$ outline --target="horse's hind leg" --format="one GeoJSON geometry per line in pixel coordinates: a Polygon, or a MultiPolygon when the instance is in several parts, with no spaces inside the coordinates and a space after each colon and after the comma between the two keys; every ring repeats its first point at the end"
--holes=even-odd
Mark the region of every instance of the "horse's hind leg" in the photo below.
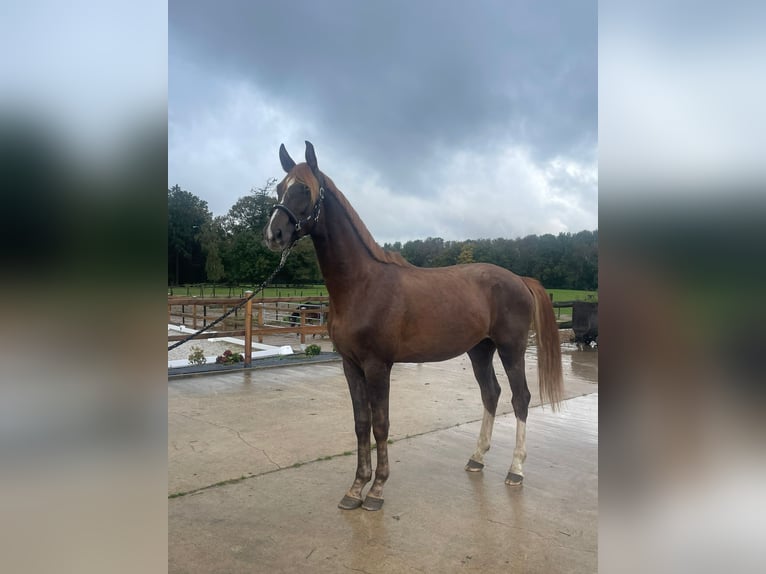
{"type": "Polygon", "coordinates": [[[498,400],[500,395],[501,389],[496,377],[492,363],[495,347],[494,343],[489,339],[485,339],[468,352],[476,378],[480,387],[484,411],[480,433],[476,449],[465,466],[465,470],[473,472],[481,471],[484,466],[484,454],[489,450],[498,400]]]}
{"type": "Polygon", "coordinates": [[[525,371],[525,362],[524,355],[526,348],[526,344],[520,344],[504,347],[498,346],[499,354],[510,383],[512,391],[512,403],[517,422],[516,431],[516,441],[512,463],[505,480],[506,484],[514,486],[520,485],[523,481],[523,464],[526,458],[526,449],[525,445],[526,433],[526,423],[531,394],[528,388],[525,371]]]}

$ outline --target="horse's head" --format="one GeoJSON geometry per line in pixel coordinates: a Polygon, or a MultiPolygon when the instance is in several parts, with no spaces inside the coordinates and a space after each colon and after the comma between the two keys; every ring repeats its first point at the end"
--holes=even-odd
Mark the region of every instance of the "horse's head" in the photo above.
{"type": "Polygon", "coordinates": [[[306,140],[306,163],[296,164],[285,149],[284,144],[280,146],[279,155],[281,164],[287,175],[277,186],[278,201],[264,230],[264,238],[269,248],[275,251],[283,250],[302,237],[310,233],[319,218],[324,194],[323,182],[324,178],[318,169],[316,156],[312,144],[306,140]]]}

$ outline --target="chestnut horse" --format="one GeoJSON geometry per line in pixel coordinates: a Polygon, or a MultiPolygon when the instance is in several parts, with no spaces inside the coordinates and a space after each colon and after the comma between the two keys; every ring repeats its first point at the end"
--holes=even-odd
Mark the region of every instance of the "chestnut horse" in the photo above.
{"type": "Polygon", "coordinates": [[[493,354],[497,351],[510,382],[516,424],[516,443],[512,462],[505,483],[518,486],[524,480],[522,465],[526,457],[525,432],[530,395],[525,374],[525,354],[529,330],[534,322],[538,345],[539,388],[542,400],[556,409],[562,397],[562,371],[558,330],[550,299],[539,282],[494,265],[480,263],[428,269],[413,267],[398,254],[382,250],[334,182],[319,170],[313,145],[306,141],[306,162],[296,165],[282,144],[278,153],[286,176],[277,186],[278,201],[263,234],[267,244],[274,251],[285,250],[302,236],[311,236],[330,298],[328,331],[341,358],[353,405],[358,451],[356,478],[338,506],[343,509],[379,510],[383,503],[383,487],[389,476],[388,448],[390,375],[393,363],[442,361],[467,352],[480,388],[484,411],[477,447],[464,468],[469,471],[482,471],[484,455],[489,449],[495,415],[501,389],[493,367],[493,354]],[[376,440],[377,460],[375,479],[365,498],[362,490],[372,477],[370,429],[376,440]]]}

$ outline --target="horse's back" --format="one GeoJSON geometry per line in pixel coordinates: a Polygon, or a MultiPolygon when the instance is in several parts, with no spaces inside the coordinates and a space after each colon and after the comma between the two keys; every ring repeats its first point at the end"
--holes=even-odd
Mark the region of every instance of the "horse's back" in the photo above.
{"type": "Polygon", "coordinates": [[[425,269],[419,270],[426,272],[424,276],[434,294],[453,304],[461,303],[468,306],[485,307],[491,312],[499,305],[505,310],[522,311],[533,306],[533,297],[520,276],[506,269],[490,263],[471,263],[441,268],[425,269]]]}

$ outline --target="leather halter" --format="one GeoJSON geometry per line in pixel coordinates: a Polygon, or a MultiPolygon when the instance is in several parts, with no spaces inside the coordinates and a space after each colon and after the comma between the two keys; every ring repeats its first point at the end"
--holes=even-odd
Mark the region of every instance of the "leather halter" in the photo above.
{"type": "Polygon", "coordinates": [[[320,184],[319,192],[319,196],[317,201],[314,205],[311,215],[305,218],[300,219],[285,205],[281,203],[276,204],[272,209],[272,213],[277,210],[283,211],[287,216],[290,222],[294,224],[296,233],[301,231],[301,230],[306,224],[317,221],[321,212],[321,206],[323,202],[325,193],[324,187],[320,184]]]}

